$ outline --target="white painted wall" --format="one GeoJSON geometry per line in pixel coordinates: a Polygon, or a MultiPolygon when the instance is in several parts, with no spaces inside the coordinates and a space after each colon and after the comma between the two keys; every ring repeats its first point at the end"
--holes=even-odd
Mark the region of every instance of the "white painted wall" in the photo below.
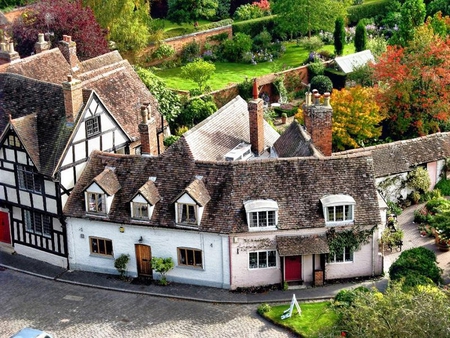
{"type": "Polygon", "coordinates": [[[43,251],[35,249],[31,247],[15,243],[14,247],[15,251],[19,254],[25,256],[38,260],[63,268],[67,268],[67,259],[63,257],[47,253],[43,251]]]}
{"type": "MultiPolygon", "coordinates": [[[[124,233],[120,233],[118,224],[85,219],[67,218],[67,229],[69,253],[69,269],[91,271],[112,274],[119,274],[114,267],[114,258],[103,257],[90,253],[89,237],[106,238],[112,240],[114,254],[116,258],[123,254],[130,254],[130,260],[127,267],[128,276],[137,277],[137,266],[135,252],[135,244],[139,244],[138,240],[142,236],[143,240],[142,244],[149,245],[153,257],[172,257],[176,267],[167,274],[167,279],[170,281],[223,288],[229,288],[229,262],[228,237],[224,235],[172,229],[163,229],[138,226],[123,225],[125,229],[124,233]],[[203,269],[178,266],[177,247],[184,247],[203,250],[203,269]]],[[[154,278],[159,278],[158,273],[154,272],[154,278]]]]}

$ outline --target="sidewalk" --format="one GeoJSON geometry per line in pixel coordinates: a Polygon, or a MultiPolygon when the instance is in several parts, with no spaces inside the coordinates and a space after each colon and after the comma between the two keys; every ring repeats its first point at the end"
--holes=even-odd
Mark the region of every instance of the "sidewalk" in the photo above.
{"type": "MultiPolygon", "coordinates": [[[[388,281],[386,277],[358,283],[327,284],[321,287],[310,287],[285,291],[279,290],[274,290],[261,293],[239,293],[228,290],[216,288],[175,283],[164,286],[152,284],[148,285],[119,280],[117,276],[81,271],[72,271],[20,255],[0,250],[0,269],[10,269],[61,282],[123,292],[135,293],[154,296],[215,303],[251,304],[270,303],[289,303],[294,293],[298,301],[310,301],[331,299],[342,289],[351,289],[360,286],[365,286],[369,288],[375,287],[382,291],[387,287],[388,281]]],[[[398,217],[399,223],[405,233],[403,250],[418,246],[424,246],[436,252],[438,258],[439,266],[444,269],[444,276],[445,284],[450,284],[450,252],[439,252],[435,246],[432,238],[421,238],[416,226],[413,222],[413,213],[417,205],[404,210],[402,214],[398,217]]],[[[393,252],[385,252],[385,271],[387,271],[391,263],[402,253],[393,248],[393,252]]]]}

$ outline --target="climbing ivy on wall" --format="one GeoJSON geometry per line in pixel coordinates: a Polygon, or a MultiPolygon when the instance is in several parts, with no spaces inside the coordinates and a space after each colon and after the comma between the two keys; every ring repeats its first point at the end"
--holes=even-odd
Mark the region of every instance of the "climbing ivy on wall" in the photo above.
{"type": "Polygon", "coordinates": [[[350,247],[354,251],[358,250],[362,244],[367,244],[374,231],[376,226],[369,229],[362,230],[359,226],[354,226],[350,229],[340,231],[336,231],[336,228],[332,228],[328,230],[326,234],[330,252],[329,256],[333,256],[337,253],[343,252],[345,247],[350,247]]]}

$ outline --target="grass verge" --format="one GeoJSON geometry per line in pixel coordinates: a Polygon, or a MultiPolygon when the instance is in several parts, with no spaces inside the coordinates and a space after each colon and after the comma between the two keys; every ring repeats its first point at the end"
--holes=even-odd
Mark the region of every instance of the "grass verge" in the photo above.
{"type": "Polygon", "coordinates": [[[327,328],[331,328],[336,324],[338,317],[336,313],[331,306],[331,302],[325,302],[299,303],[302,314],[298,315],[296,308],[294,307],[291,318],[289,318],[282,320],[281,316],[285,310],[289,308],[289,304],[274,306],[272,306],[270,311],[262,314],[263,317],[277,325],[284,327],[297,334],[302,337],[308,338],[317,337],[320,332],[327,328]]]}

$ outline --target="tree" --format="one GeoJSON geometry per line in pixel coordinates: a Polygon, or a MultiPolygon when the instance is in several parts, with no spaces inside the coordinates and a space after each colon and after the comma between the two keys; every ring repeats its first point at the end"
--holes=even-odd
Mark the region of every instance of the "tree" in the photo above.
{"type": "Polygon", "coordinates": [[[324,75],[316,75],[311,79],[310,84],[311,90],[316,89],[321,94],[325,94],[323,93],[327,92],[331,93],[333,89],[333,84],[331,80],[328,76],[324,75]]]}
{"type": "Polygon", "coordinates": [[[426,15],[426,8],[423,0],[406,0],[402,5],[400,11],[401,16],[400,21],[398,26],[398,30],[392,39],[392,44],[398,44],[402,46],[406,46],[413,37],[414,29],[419,26],[424,24],[425,19],[426,15]]]}
{"type": "Polygon", "coordinates": [[[354,44],[355,46],[355,51],[358,52],[362,51],[366,49],[367,39],[367,33],[366,28],[363,22],[364,21],[359,21],[356,27],[355,34],[354,44]]]}
{"type": "Polygon", "coordinates": [[[375,89],[368,87],[357,86],[348,89],[344,88],[338,91],[334,91],[332,97],[331,104],[333,108],[333,128],[332,132],[333,148],[337,150],[342,150],[359,147],[369,140],[380,137],[381,133],[380,122],[385,118],[374,99],[375,95],[375,89]]]}
{"type": "Polygon", "coordinates": [[[204,19],[209,20],[215,18],[219,5],[218,0],[168,0],[168,19],[177,23],[193,22],[200,19],[204,19]]]}
{"type": "Polygon", "coordinates": [[[106,7],[104,0],[82,0],[85,7],[90,7],[93,11],[99,23],[103,29],[107,30],[108,34],[108,39],[114,41],[118,49],[122,51],[129,50],[137,50],[147,46],[150,34],[149,29],[150,14],[149,1],[145,0],[108,0],[106,7]]]}
{"type": "Polygon", "coordinates": [[[173,91],[167,88],[164,82],[161,80],[149,70],[136,66],[135,69],[140,78],[158,102],[158,109],[159,111],[169,123],[171,128],[174,127],[172,124],[181,112],[182,105],[179,96],[173,91]]]}
{"type": "Polygon", "coordinates": [[[39,33],[46,33],[46,39],[50,39],[51,47],[56,47],[58,42],[62,40],[63,35],[70,35],[77,44],[77,56],[82,60],[91,58],[105,53],[109,51],[105,35],[95,18],[92,11],[88,8],[83,8],[80,1],[58,0],[43,0],[30,5],[26,10],[12,25],[11,29],[13,38],[17,45],[16,49],[22,58],[28,56],[34,51],[34,44],[37,42],[39,33]]]}
{"type": "Polygon", "coordinates": [[[447,337],[450,324],[450,313],[448,293],[434,286],[418,286],[407,292],[402,291],[402,285],[394,283],[384,293],[374,290],[367,292],[355,292],[351,306],[336,307],[339,317],[338,332],[345,331],[348,336],[355,337],[377,338],[400,337],[447,337]]]}
{"type": "Polygon", "coordinates": [[[191,127],[199,123],[217,111],[217,107],[213,101],[211,96],[207,96],[199,99],[199,97],[193,99],[188,102],[176,121],[178,126],[184,126],[191,127]]]}
{"type": "Polygon", "coordinates": [[[118,271],[120,275],[120,278],[123,279],[125,278],[126,270],[127,265],[130,259],[130,256],[127,254],[122,254],[116,259],[115,260],[114,265],[115,267],[118,271]]]}
{"type": "Polygon", "coordinates": [[[197,59],[190,63],[189,63],[181,68],[181,73],[183,77],[189,78],[195,82],[198,86],[199,91],[202,92],[205,90],[206,84],[214,72],[215,70],[215,66],[212,62],[205,61],[202,59],[197,59]]]}
{"type": "Polygon", "coordinates": [[[152,269],[161,274],[161,278],[160,283],[162,285],[167,285],[167,273],[174,267],[174,263],[171,257],[164,258],[160,257],[152,257],[151,262],[152,269]]]}
{"type": "Polygon", "coordinates": [[[288,34],[291,38],[300,34],[310,37],[313,31],[317,32],[323,30],[331,32],[335,23],[336,18],[346,16],[345,9],[342,2],[335,0],[324,0],[320,2],[320,9],[316,2],[311,0],[277,0],[272,7],[273,13],[278,15],[275,19],[277,26],[281,33],[288,34]]]}
{"type": "Polygon", "coordinates": [[[387,52],[380,57],[377,63],[373,65],[374,69],[374,81],[379,83],[379,91],[376,99],[382,110],[387,112],[388,116],[384,128],[383,133],[395,139],[403,139],[426,135],[440,131],[448,130],[448,121],[450,117],[450,60],[448,56],[450,52],[450,39],[444,39],[433,33],[432,29],[427,24],[416,30],[414,37],[407,47],[393,46],[388,46],[387,52]]]}
{"type": "Polygon", "coordinates": [[[344,20],[342,17],[338,17],[335,21],[334,38],[334,42],[335,54],[338,56],[342,55],[345,43],[345,27],[344,20]]]}

